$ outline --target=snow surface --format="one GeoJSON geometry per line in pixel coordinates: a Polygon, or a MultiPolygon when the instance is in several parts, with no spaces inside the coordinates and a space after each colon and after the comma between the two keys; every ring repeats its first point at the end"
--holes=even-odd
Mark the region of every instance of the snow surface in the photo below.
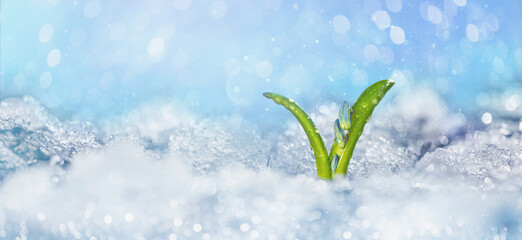
{"type": "Polygon", "coordinates": [[[101,1],[20,0],[0,2],[0,239],[522,239],[521,151],[522,113],[522,27],[522,1],[503,1],[498,5],[486,0],[403,1],[399,0],[319,1],[250,1],[202,0],[101,1]],[[330,148],[333,138],[332,124],[341,101],[351,101],[373,81],[391,78],[397,83],[382,101],[356,147],[347,178],[328,182],[317,179],[315,162],[306,135],[290,113],[262,97],[262,91],[274,91],[296,99],[310,114],[330,148]]]}
{"type": "MultiPolygon", "coordinates": [[[[148,102],[124,115],[96,126],[86,122],[60,121],[31,97],[4,99],[0,105],[0,236],[9,239],[372,239],[516,239],[522,237],[522,197],[521,193],[522,149],[520,120],[515,118],[495,118],[491,124],[474,123],[470,116],[450,112],[438,95],[427,89],[418,89],[379,106],[356,147],[347,178],[328,183],[315,177],[315,164],[305,133],[289,113],[281,128],[261,133],[257,124],[236,115],[207,118],[199,117],[169,101],[148,102]]],[[[328,103],[308,111],[327,141],[333,139],[332,122],[336,117],[338,104],[328,103]]],[[[281,113],[274,110],[266,112],[266,116],[281,113]]]]}

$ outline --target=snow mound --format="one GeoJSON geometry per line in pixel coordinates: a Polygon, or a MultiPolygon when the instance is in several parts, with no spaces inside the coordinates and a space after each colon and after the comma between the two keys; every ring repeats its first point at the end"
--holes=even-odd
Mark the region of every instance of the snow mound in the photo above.
{"type": "MultiPolygon", "coordinates": [[[[521,142],[517,122],[499,120],[482,130],[469,131],[462,136],[455,132],[424,131],[415,119],[425,118],[433,130],[444,123],[436,122],[443,117],[429,118],[411,115],[407,120],[386,104],[367,126],[356,148],[347,179],[337,179],[330,184],[315,177],[315,163],[304,132],[294,120],[283,123],[281,128],[262,135],[257,130],[258,126],[236,115],[203,118],[157,103],[151,103],[102,127],[95,128],[89,123],[63,122],[49,114],[32,98],[16,99],[2,101],[1,117],[2,173],[4,178],[0,183],[0,237],[10,239],[216,239],[514,239],[522,237],[520,216],[521,142]],[[154,111],[163,111],[163,118],[145,117],[154,111]],[[57,164],[56,158],[62,159],[69,164],[57,164]]],[[[336,117],[338,104],[327,104],[311,110],[311,116],[325,139],[333,139],[331,124],[336,117]]],[[[400,108],[400,101],[390,103],[400,108]]]]}

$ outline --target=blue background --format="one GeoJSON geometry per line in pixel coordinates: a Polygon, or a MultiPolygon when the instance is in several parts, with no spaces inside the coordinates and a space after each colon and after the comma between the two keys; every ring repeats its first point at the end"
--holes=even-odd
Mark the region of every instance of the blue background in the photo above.
{"type": "Polygon", "coordinates": [[[121,114],[153,99],[172,99],[202,115],[240,113],[248,118],[258,118],[257,111],[274,106],[260,95],[265,91],[274,91],[293,97],[307,109],[327,101],[354,100],[365,87],[380,79],[393,78],[397,83],[391,96],[413,86],[422,85],[437,91],[453,110],[473,111],[482,95],[521,87],[522,60],[521,1],[478,1],[452,0],[423,2],[390,0],[342,1],[285,1],[277,0],[249,1],[175,0],[127,1],[3,0],[1,5],[1,98],[26,95],[33,96],[61,118],[75,117],[84,120],[93,120],[121,114]],[[404,42],[396,32],[392,28],[404,30],[404,42]],[[391,35],[398,37],[395,43],[391,35]]]}

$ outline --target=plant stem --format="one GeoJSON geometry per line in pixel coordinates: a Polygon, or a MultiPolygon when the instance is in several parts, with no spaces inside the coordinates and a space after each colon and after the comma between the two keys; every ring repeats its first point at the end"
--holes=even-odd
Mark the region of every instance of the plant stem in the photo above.
{"type": "Polygon", "coordinates": [[[301,107],[293,100],[287,98],[281,95],[274,93],[267,92],[262,95],[272,100],[276,103],[281,105],[290,111],[294,115],[301,125],[305,132],[310,142],[316,161],[317,172],[319,177],[328,180],[332,178],[332,172],[325,144],[317,129],[315,125],[311,119],[301,107]]]}
{"type": "Polygon", "coordinates": [[[352,125],[349,130],[350,133],[343,153],[334,175],[341,175],[346,176],[349,163],[352,157],[355,146],[359,138],[362,134],[365,124],[369,121],[374,109],[387,92],[395,83],[392,79],[387,80],[383,80],[375,83],[366,89],[359,97],[353,106],[353,114],[351,118],[352,125]]]}

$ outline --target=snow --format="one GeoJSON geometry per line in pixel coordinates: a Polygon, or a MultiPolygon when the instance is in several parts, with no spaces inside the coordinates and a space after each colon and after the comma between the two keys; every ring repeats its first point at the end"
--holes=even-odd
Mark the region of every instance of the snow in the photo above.
{"type": "Polygon", "coordinates": [[[522,62],[522,50],[513,39],[520,39],[518,1],[491,4],[486,0],[451,0],[423,2],[387,0],[288,2],[277,0],[251,1],[201,0],[107,1],[22,1],[2,1],[0,128],[0,239],[394,239],[522,239],[521,176],[522,89],[519,79],[522,62]],[[261,96],[264,91],[274,91],[296,100],[311,116],[329,149],[334,137],[332,126],[342,101],[352,102],[372,82],[390,78],[396,82],[368,123],[356,147],[346,177],[327,182],[317,179],[315,161],[304,131],[289,112],[261,96]]]}
{"type": "MultiPolygon", "coordinates": [[[[8,98],[0,105],[2,180],[0,187],[0,234],[4,239],[17,237],[52,239],[88,238],[104,239],[115,238],[138,239],[160,238],[179,239],[295,239],[359,239],[376,238],[389,239],[520,238],[520,197],[522,162],[522,144],[517,122],[496,119],[483,130],[466,130],[457,113],[451,113],[435,93],[418,89],[404,94],[417,105],[430,104],[435,111],[423,112],[424,106],[405,115],[406,109],[413,109],[409,101],[396,98],[379,107],[357,145],[347,178],[328,183],[316,178],[314,160],[305,134],[293,118],[279,129],[261,133],[255,124],[235,115],[209,118],[199,117],[171,102],[155,101],[144,104],[127,115],[98,126],[77,122],[61,122],[32,98],[8,98]]],[[[338,104],[329,103],[312,110],[311,116],[325,139],[334,139],[330,124],[337,114],[338,104]]]]}

